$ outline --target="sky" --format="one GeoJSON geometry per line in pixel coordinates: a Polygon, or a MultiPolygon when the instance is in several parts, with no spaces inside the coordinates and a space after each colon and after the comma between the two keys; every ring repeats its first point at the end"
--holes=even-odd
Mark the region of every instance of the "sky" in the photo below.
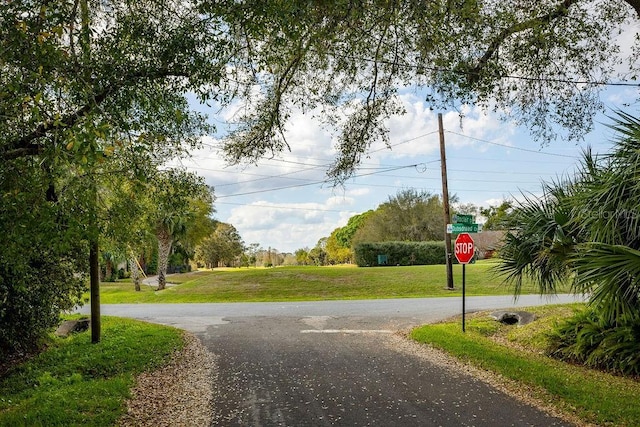
{"type": "MultiPolygon", "coordinates": [[[[238,230],[246,245],[257,243],[263,248],[292,253],[301,248],[313,248],[322,237],[328,237],[334,229],[345,225],[350,217],[375,208],[403,189],[411,188],[441,195],[442,191],[437,111],[432,111],[415,93],[400,95],[407,114],[391,118],[388,122],[391,150],[380,143],[373,144],[355,176],[339,188],[326,181],[326,172],[335,155],[334,142],[330,135],[310,115],[292,114],[285,134],[292,149],[278,156],[261,160],[257,165],[227,166],[217,150],[221,143],[212,137],[205,137],[202,149],[193,152],[193,159],[182,161],[183,166],[202,175],[215,191],[215,219],[232,224],[238,230]]],[[[606,125],[612,123],[604,114],[597,117],[594,131],[586,135],[581,144],[559,140],[543,147],[531,137],[528,130],[499,120],[497,115],[483,112],[473,107],[465,107],[462,119],[458,112],[442,112],[445,142],[449,192],[457,196],[460,203],[486,207],[499,205],[503,200],[521,198],[523,194],[540,194],[541,183],[572,175],[579,163],[582,150],[589,145],[595,153],[604,153],[610,150],[613,133],[606,125]]],[[[625,103],[635,104],[638,93],[634,88],[611,88],[602,93],[602,98],[611,116],[618,110],[630,111],[625,103]]]]}

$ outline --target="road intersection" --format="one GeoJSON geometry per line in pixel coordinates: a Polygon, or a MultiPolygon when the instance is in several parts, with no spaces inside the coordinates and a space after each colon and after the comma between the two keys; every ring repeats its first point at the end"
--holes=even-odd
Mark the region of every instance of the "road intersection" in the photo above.
{"type": "MultiPolygon", "coordinates": [[[[197,335],[218,360],[215,387],[215,417],[211,425],[268,426],[459,426],[463,425],[494,426],[568,425],[567,423],[521,402],[466,373],[456,372],[400,349],[397,331],[461,314],[460,298],[429,298],[422,299],[200,304],[132,304],[102,305],[102,314],[129,317],[186,329],[197,335]]],[[[468,297],[467,312],[498,309],[513,310],[528,306],[572,302],[580,299],[569,295],[546,297],[523,295],[516,301],[510,296],[468,297]]]]}

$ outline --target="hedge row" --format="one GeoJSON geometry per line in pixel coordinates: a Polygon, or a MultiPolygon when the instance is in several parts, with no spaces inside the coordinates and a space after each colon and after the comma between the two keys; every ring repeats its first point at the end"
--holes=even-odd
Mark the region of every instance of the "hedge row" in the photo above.
{"type": "Polygon", "coordinates": [[[445,243],[443,242],[386,242],[364,243],[357,244],[354,248],[355,263],[360,267],[386,265],[422,265],[445,264],[445,243]]]}

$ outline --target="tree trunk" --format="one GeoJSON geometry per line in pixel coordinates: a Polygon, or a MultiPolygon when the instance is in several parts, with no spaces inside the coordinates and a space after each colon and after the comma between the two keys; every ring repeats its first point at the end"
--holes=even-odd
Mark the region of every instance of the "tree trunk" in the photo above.
{"type": "Polygon", "coordinates": [[[131,277],[133,281],[135,289],[135,291],[141,291],[140,282],[141,282],[140,277],[140,269],[139,269],[137,260],[135,256],[131,256],[129,261],[131,266],[131,277]]]}
{"type": "Polygon", "coordinates": [[[172,243],[172,238],[169,232],[165,227],[160,227],[157,234],[158,240],[158,286],[157,290],[164,290],[166,287],[166,274],[168,263],[168,259],[170,254],[172,243]]]}
{"type": "Polygon", "coordinates": [[[99,276],[99,246],[96,238],[92,238],[90,241],[90,252],[89,256],[90,272],[90,297],[91,317],[91,342],[96,343],[100,342],[101,336],[100,299],[100,291],[99,287],[100,283],[99,276]]]}
{"type": "Polygon", "coordinates": [[[108,281],[112,281],[113,279],[113,263],[109,258],[106,262],[105,269],[105,280],[108,281]]]}

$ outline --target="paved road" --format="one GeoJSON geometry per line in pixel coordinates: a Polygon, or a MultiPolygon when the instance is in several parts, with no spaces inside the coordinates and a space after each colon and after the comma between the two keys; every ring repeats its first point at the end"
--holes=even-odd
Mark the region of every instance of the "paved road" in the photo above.
{"type": "MultiPolygon", "coordinates": [[[[520,403],[480,381],[461,373],[455,373],[401,348],[393,331],[459,314],[461,307],[459,298],[419,299],[285,303],[185,304],[147,305],[102,305],[102,313],[137,318],[181,327],[195,332],[207,347],[218,356],[218,375],[216,379],[216,416],[211,425],[232,426],[478,426],[537,426],[566,425],[561,421],[520,403]]],[[[468,311],[574,301],[573,297],[563,295],[551,300],[523,295],[515,305],[512,297],[473,297],[467,299],[468,311]]]]}
{"type": "MultiPolygon", "coordinates": [[[[101,314],[135,318],[147,321],[175,326],[196,333],[206,332],[209,327],[230,323],[234,318],[257,317],[284,317],[299,318],[309,316],[329,316],[341,318],[364,318],[368,325],[379,323],[392,323],[397,329],[440,320],[461,313],[461,298],[445,298],[358,300],[299,302],[239,303],[144,304],[102,304],[101,314]]],[[[576,297],[569,295],[546,296],[522,295],[514,302],[513,296],[466,297],[466,312],[470,313],[475,311],[511,307],[523,307],[544,304],[563,303],[577,301],[576,297]]],[[[88,314],[90,307],[86,305],[77,311],[88,314]]]]}
{"type": "MultiPolygon", "coordinates": [[[[381,329],[365,332],[368,324],[364,319],[338,319],[329,317],[285,318],[250,317],[234,318],[230,324],[210,330],[201,336],[206,346],[218,355],[219,376],[216,382],[218,394],[215,398],[216,416],[212,425],[232,426],[362,426],[400,427],[409,426],[557,426],[566,424],[533,408],[520,403],[471,376],[452,371],[410,352],[401,350],[400,339],[381,329]]],[[[385,327],[378,323],[375,328],[385,327]]]]}

